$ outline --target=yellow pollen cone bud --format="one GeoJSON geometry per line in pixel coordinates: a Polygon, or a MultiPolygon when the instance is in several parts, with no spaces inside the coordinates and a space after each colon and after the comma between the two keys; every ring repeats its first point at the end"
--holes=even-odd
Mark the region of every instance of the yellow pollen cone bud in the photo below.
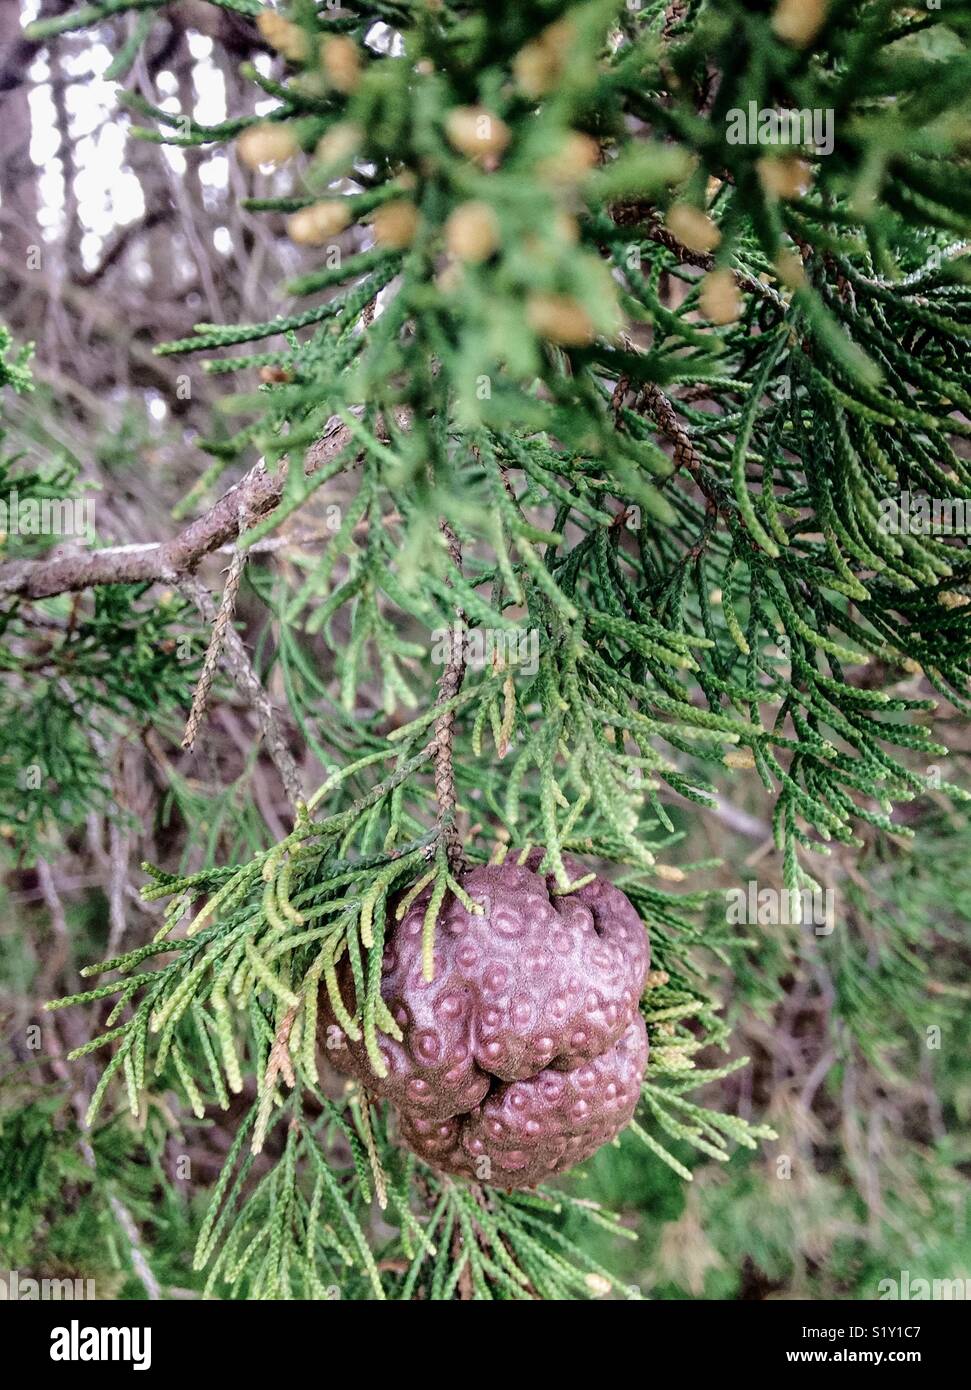
{"type": "Polygon", "coordinates": [[[597,141],[590,136],[580,132],[570,132],[557,151],[540,162],[538,170],[542,177],[558,184],[568,184],[578,182],[599,162],[600,147],[597,141]]]}
{"type": "Polygon", "coordinates": [[[812,180],[812,170],[807,161],[795,156],[781,158],[763,158],[757,161],[757,172],[763,187],[770,196],[785,200],[803,197],[809,188],[812,180]]]}
{"type": "Polygon", "coordinates": [[[417,232],[419,221],[419,214],[414,204],[404,199],[398,199],[383,205],[377,209],[372,220],[375,237],[378,244],[388,249],[401,250],[411,245],[417,232]]]}
{"type": "Polygon", "coordinates": [[[733,274],[728,268],[719,268],[709,272],[703,278],[700,293],[700,304],[702,312],[713,323],[723,325],[733,322],[739,318],[743,309],[742,300],[733,274]]]}
{"type": "Polygon", "coordinates": [[[593,341],[595,334],[594,324],[587,310],[572,297],[558,294],[543,293],[531,296],[527,304],[526,317],[530,327],[539,335],[563,346],[585,346],[593,341]]]}
{"type": "Polygon", "coordinates": [[[490,258],[500,246],[500,231],[498,221],[493,210],[486,202],[471,201],[462,204],[453,211],[445,224],[445,240],[447,249],[452,256],[467,263],[478,264],[490,258]]]}
{"type": "Polygon", "coordinates": [[[349,37],[339,35],[325,38],[320,49],[322,66],[331,86],[341,93],[349,94],[354,91],[359,83],[361,75],[361,62],[360,53],[357,46],[349,37]]]}
{"type": "Polygon", "coordinates": [[[351,224],[351,213],[343,200],[329,200],[317,203],[294,214],[288,221],[288,233],[291,239],[299,244],[314,245],[323,245],[331,238],[346,229],[351,224]]]}
{"type": "Polygon", "coordinates": [[[363,133],[359,127],[349,122],[340,122],[331,128],[319,141],[316,148],[316,157],[326,165],[349,163],[358,152],[364,142],[363,133]]]}
{"type": "Polygon", "coordinates": [[[688,249],[696,252],[705,253],[713,251],[721,242],[721,234],[717,226],[705,213],[688,203],[677,203],[670,208],[666,216],[666,225],[675,237],[688,249]]]}
{"type": "Polygon", "coordinates": [[[264,165],[279,165],[290,159],[298,152],[299,146],[290,128],[284,125],[266,122],[251,127],[241,133],[236,142],[237,151],[242,162],[252,169],[264,165]]]}
{"type": "Polygon", "coordinates": [[[306,31],[274,11],[265,10],[257,16],[257,26],[261,35],[271,47],[292,62],[297,63],[306,61],[309,55],[309,43],[306,31]]]}
{"type": "Polygon", "coordinates": [[[654,871],[657,877],[670,882],[682,882],[685,878],[684,871],[675,865],[657,863],[654,867],[654,871]]]}
{"type": "Polygon", "coordinates": [[[497,116],[482,107],[465,106],[456,108],[449,112],[445,123],[447,136],[454,148],[472,158],[480,158],[501,155],[511,140],[511,133],[505,123],[497,116]]]}
{"type": "Polygon", "coordinates": [[[799,47],[805,47],[813,40],[825,22],[828,9],[828,0],[779,0],[772,21],[772,27],[777,36],[784,41],[799,47]]]}

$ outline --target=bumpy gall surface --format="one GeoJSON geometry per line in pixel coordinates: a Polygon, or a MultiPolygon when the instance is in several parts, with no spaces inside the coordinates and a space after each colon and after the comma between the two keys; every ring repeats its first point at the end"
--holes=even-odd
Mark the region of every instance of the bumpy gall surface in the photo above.
{"type": "MultiPolygon", "coordinates": [[[[376,1077],[361,1044],[347,1039],[329,1058],[397,1107],[403,1141],[422,1159],[441,1170],[511,1188],[532,1186],[590,1156],[629,1122],[637,1102],[648,1053],[646,1031],[638,1007],[649,962],[648,936],[634,907],[617,887],[599,878],[573,893],[557,897],[553,877],[536,873],[544,851],[535,849],[521,867],[513,853],[502,866],[475,867],[462,876],[462,887],[485,911],[475,916],[450,895],[436,931],[434,980],[422,977],[421,929],[430,889],[422,893],[390,934],[383,965],[382,995],[404,1034],[401,1042],[382,1036],[381,1049],[389,1071],[385,1078],[376,1077]]],[[[320,1026],[334,1037],[335,1022],[323,994],[320,1026]]],[[[353,986],[346,966],[340,982],[345,1002],[353,1006],[353,986]]],[[[572,878],[583,876],[583,865],[566,861],[572,878]]]]}

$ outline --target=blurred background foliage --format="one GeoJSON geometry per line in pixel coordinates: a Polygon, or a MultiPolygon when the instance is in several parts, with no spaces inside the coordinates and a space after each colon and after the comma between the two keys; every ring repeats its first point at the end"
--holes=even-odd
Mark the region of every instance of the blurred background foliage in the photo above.
{"type": "MultiPolygon", "coordinates": [[[[0,1268],[96,1279],[100,1296],[198,1296],[206,1280],[191,1261],[214,1184],[257,1085],[251,1079],[225,1112],[198,1120],[176,1090],[155,1090],[142,1116],[104,1115],[88,1138],[78,1125],[100,1070],[91,1054],[69,1068],[63,1056],[99,1032],[100,1006],[41,1018],[45,1000],[80,988],[80,968],[156,931],[162,908],[137,896],[143,859],[189,870],[243,860],[287,833],[287,811],[275,773],[257,739],[254,715],[228,682],[218,684],[205,739],[191,756],[177,749],[207,631],[178,593],[152,603],[133,588],[100,590],[95,604],[62,595],[6,638],[19,655],[0,696],[0,734],[17,759],[0,754],[0,1268]],[[35,763],[58,769],[51,795],[38,800],[23,783],[23,766],[35,763]],[[77,699],[100,721],[77,737],[77,699]],[[18,683],[33,662],[44,685],[18,683]]],[[[747,947],[708,961],[732,1026],[731,1055],[753,1063],[707,1088],[706,1104],[773,1125],[778,1139],[719,1163],[673,1143],[689,1184],[626,1136],[564,1183],[571,1195],[603,1203],[638,1240],[625,1243],[568,1213],[565,1228],[631,1288],[656,1298],[876,1297],[879,1281],[910,1268],[926,1278],[971,1277],[971,1103],[969,994],[971,878],[967,815],[932,790],[899,815],[914,840],[863,826],[861,853],[840,848],[812,869],[839,893],[839,926],[826,937],[799,926],[746,927],[747,947]]],[[[212,441],[219,382],[197,371],[183,390],[180,359],[152,354],[158,340],[187,338],[196,322],[260,322],[285,281],[314,268],[314,256],[285,236],[283,216],[257,217],[242,207],[243,195],[278,193],[277,174],[244,172],[222,149],[175,149],[125,137],[131,119],[113,105],[123,55],[98,28],[66,34],[52,47],[23,36],[21,23],[66,14],[67,0],[12,0],[0,7],[0,166],[3,176],[0,294],[15,343],[37,344],[30,396],[24,360],[8,342],[1,479],[94,495],[101,539],[120,542],[164,536],[217,476],[199,479],[193,453],[202,438],[212,441]],[[42,270],[23,274],[29,247],[43,248],[42,270]]],[[[147,56],[136,61],[131,80],[146,102],[176,104],[207,125],[268,108],[239,63],[270,72],[268,50],[241,15],[185,0],[155,17],[147,56]]],[[[755,772],[721,770],[714,809],[668,805],[683,862],[703,864],[689,890],[707,889],[711,934],[724,934],[724,889],[752,878],[781,887],[755,772]]],[[[254,557],[237,614],[274,694],[287,698],[316,771],[331,770],[313,735],[319,691],[297,645],[267,646],[260,599],[273,597],[276,571],[254,557]]],[[[945,704],[939,713],[954,782],[963,783],[971,742],[963,716],[945,704]]],[[[955,37],[916,30],[900,39],[924,56],[955,37]]],[[[300,582],[300,535],[288,532],[295,548],[276,562],[300,582]]],[[[6,537],[3,558],[34,554],[40,541],[6,537]]],[[[332,741],[350,744],[349,725],[329,709],[332,741]]],[[[377,1253],[391,1233],[375,1207],[371,1227],[377,1253]]],[[[217,588],[226,560],[215,556],[204,573],[217,588]]],[[[121,37],[146,37],[136,14],[121,37]]],[[[280,1156],[272,1143],[256,1173],[280,1156]]],[[[926,693],[915,674],[904,695],[926,693]]]]}

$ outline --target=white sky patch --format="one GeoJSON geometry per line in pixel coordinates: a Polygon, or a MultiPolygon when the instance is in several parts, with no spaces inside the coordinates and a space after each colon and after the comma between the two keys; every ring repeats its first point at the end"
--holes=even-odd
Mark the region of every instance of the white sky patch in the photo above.
{"type": "Polygon", "coordinates": [[[47,83],[50,73],[45,63],[37,62],[31,70],[30,77],[35,84],[29,92],[31,123],[31,137],[30,156],[35,165],[42,166],[54,158],[59,147],[59,138],[55,122],[55,111],[51,89],[47,83]]]}
{"type": "Polygon", "coordinates": [[[196,120],[202,125],[214,125],[227,120],[226,92],[224,76],[220,69],[208,61],[198,61],[194,69],[194,88],[196,96],[194,115],[196,120]]]}
{"type": "Polygon", "coordinates": [[[77,145],[79,168],[74,187],[78,203],[78,216],[83,227],[104,241],[117,229],[144,215],[145,205],[141,184],[133,172],[124,165],[125,149],[125,133],[118,125],[107,124],[95,135],[84,139],[77,145]]]}
{"type": "MultiPolygon", "coordinates": [[[[70,39],[59,53],[59,76],[66,78],[63,95],[75,171],[73,194],[78,204],[81,258],[86,269],[95,268],[109,239],[122,227],[146,215],[142,184],[131,168],[131,123],[151,126],[153,122],[118,111],[118,83],[103,80],[113,56],[107,45],[96,40],[72,49],[70,39]]],[[[50,65],[42,55],[31,64],[28,95],[31,119],[30,159],[38,167],[39,222],[45,242],[57,242],[64,234],[67,191],[50,65]]],[[[186,37],[192,59],[192,118],[204,125],[217,125],[228,119],[226,80],[214,58],[213,40],[192,30],[186,37]]],[[[200,161],[199,176],[210,212],[220,206],[219,194],[229,186],[230,160],[220,149],[200,161]]],[[[167,68],[156,75],[157,104],[172,115],[181,115],[178,78],[167,68]]],[[[176,176],[183,176],[187,166],[184,152],[175,146],[161,146],[162,157],[176,176]]],[[[228,230],[219,228],[213,240],[220,253],[227,254],[228,230]]],[[[40,0],[31,0],[24,8],[25,23],[37,17],[40,0]]],[[[255,61],[260,71],[270,76],[273,59],[262,53],[255,61]]],[[[143,282],[149,278],[149,267],[134,263],[130,271],[143,282]]],[[[260,104],[263,112],[274,109],[279,103],[269,98],[260,104]]]]}
{"type": "Polygon", "coordinates": [[[38,62],[32,67],[31,76],[35,84],[28,93],[31,122],[30,158],[41,171],[38,180],[38,193],[40,201],[38,219],[45,241],[55,241],[63,231],[63,214],[65,195],[63,164],[58,157],[60,141],[56,126],[55,111],[51,89],[44,81],[50,74],[46,64],[38,62]]]}
{"type": "Polygon", "coordinates": [[[213,50],[213,44],[212,39],[195,31],[189,30],[187,36],[188,47],[192,57],[199,62],[211,57],[213,50]]]}
{"type": "Polygon", "coordinates": [[[214,155],[199,165],[199,178],[202,189],[203,201],[207,211],[213,211],[220,205],[215,193],[227,187],[229,179],[229,160],[224,153],[214,155]]]}
{"type": "Polygon", "coordinates": [[[402,56],[405,50],[403,35],[383,21],[377,21],[369,29],[364,40],[365,45],[376,52],[396,57],[402,56]]]}

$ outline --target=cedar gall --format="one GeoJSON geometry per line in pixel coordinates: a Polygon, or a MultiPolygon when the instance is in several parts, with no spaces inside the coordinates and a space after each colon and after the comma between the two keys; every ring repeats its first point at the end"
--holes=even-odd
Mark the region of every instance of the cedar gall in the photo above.
{"type": "Polygon", "coordinates": [[[501,119],[483,107],[466,106],[455,108],[449,112],[445,122],[446,134],[453,147],[470,158],[481,159],[491,156],[500,156],[508,146],[511,136],[509,129],[501,119]]]}
{"type": "Polygon", "coordinates": [[[489,259],[500,246],[500,233],[498,220],[493,210],[487,203],[480,201],[471,201],[462,204],[453,211],[445,224],[445,242],[449,254],[462,261],[473,264],[481,263],[489,259]]]}
{"type": "MultiPolygon", "coordinates": [[[[403,1144],[432,1167],[508,1189],[530,1187],[588,1158],[627,1126],[638,1101],[648,1055],[648,1040],[639,1007],[649,964],[649,943],[643,923],[625,894],[608,881],[587,875],[577,861],[563,860],[573,881],[590,878],[581,888],[558,895],[554,875],[538,872],[545,851],[533,848],[521,866],[514,851],[502,865],[476,866],[460,876],[461,887],[483,910],[476,915],[451,895],[436,922],[433,980],[424,978],[422,955],[423,922],[432,890],[428,885],[389,932],[382,968],[381,994],[402,1036],[381,1038],[380,1049],[386,1075],[375,1075],[362,1040],[349,1037],[338,1025],[326,989],[321,991],[319,1034],[333,1063],[396,1107],[403,1144]]],[[[354,998],[353,970],[345,957],[337,975],[345,1008],[354,998]]]]}
{"type": "MultiPolygon", "coordinates": [[[[100,104],[103,73],[136,72],[136,113],[99,111],[108,138],[139,121],[142,204],[171,217],[152,231],[85,207],[85,180],[55,219],[41,165],[4,204],[0,279],[50,292],[56,333],[39,332],[37,295],[8,293],[0,314],[0,876],[30,890],[3,896],[0,1003],[30,1085],[0,1089],[0,1263],[36,1271],[49,1247],[78,1273],[105,1270],[121,1237],[129,1292],[170,1295],[172,1280],[229,1299],[560,1300],[634,1291],[742,1297],[770,1277],[781,1295],[862,1296],[924,1239],[926,1263],[953,1261],[954,1118],[968,1081],[938,1013],[968,974],[958,921],[968,900],[971,714],[971,202],[960,176],[971,154],[967,85],[971,0],[530,0],[19,0],[0,0],[0,19],[29,18],[25,41],[100,104]],[[61,1124],[34,1202],[5,1153],[47,1138],[54,1099],[69,1118],[84,1091],[86,1133],[112,1134],[119,1161],[87,1171],[88,1207],[112,1219],[80,1226],[62,1180],[77,1166],[77,1134],[61,1124]],[[141,1149],[178,1148],[194,1125],[193,1218],[160,1230],[147,1207],[141,1149]],[[782,1185],[759,1147],[777,1113],[803,1138],[797,1181],[782,1185]],[[811,1196],[824,1183],[840,1248],[819,1261],[811,1196]],[[767,1263],[756,1237],[784,1187],[791,1220],[767,1263]],[[870,1131],[889,1118],[897,1141],[855,1161],[853,1111],[870,1131]],[[824,1061],[845,1037],[853,1046],[854,1085],[827,1085],[824,1061]],[[842,910],[826,914],[820,855],[835,845],[842,910]],[[89,485],[104,485],[111,544],[93,545],[89,485]],[[161,11],[190,23],[188,56],[153,22],[161,11]],[[132,420],[105,449],[103,402],[132,420]],[[111,507],[121,471],[138,474],[138,497],[111,507]],[[41,337],[40,389],[31,398],[28,341],[41,337]],[[685,1223],[679,1194],[693,1172],[701,1199],[685,1223]],[[48,1001],[63,1052],[33,1026],[48,1001]],[[84,468],[77,479],[56,455],[65,434],[84,468]],[[137,361],[107,345],[138,326],[137,361]],[[235,148],[252,158],[297,153],[254,174],[235,148]],[[640,999],[644,929],[654,970],[640,999]]],[[[38,73],[16,61],[4,109],[11,146],[98,157],[52,102],[29,101],[38,73]]],[[[181,1202],[179,1174],[152,1173],[156,1206],[181,1202]]]]}
{"type": "Polygon", "coordinates": [[[289,218],[287,224],[288,234],[295,243],[307,245],[323,245],[331,238],[346,229],[351,224],[351,214],[344,201],[335,199],[320,202],[299,211],[289,218]]]}

